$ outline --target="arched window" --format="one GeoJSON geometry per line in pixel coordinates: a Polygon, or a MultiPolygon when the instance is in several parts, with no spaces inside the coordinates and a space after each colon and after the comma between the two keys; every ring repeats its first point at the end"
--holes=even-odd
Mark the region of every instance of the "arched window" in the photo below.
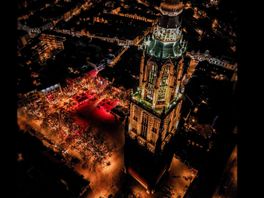
{"type": "Polygon", "coordinates": [[[149,76],[149,81],[148,82],[152,84],[154,84],[155,76],[156,78],[157,65],[153,64],[155,63],[149,63],[151,64],[151,68],[149,76]]]}
{"type": "Polygon", "coordinates": [[[160,82],[160,86],[158,94],[158,102],[161,101],[165,101],[165,97],[168,81],[169,65],[165,65],[163,69],[163,75],[160,82]]]}
{"type": "Polygon", "coordinates": [[[147,98],[151,100],[152,100],[154,91],[154,86],[156,81],[157,65],[155,63],[151,62],[149,62],[150,69],[148,77],[147,93],[147,98]]]}
{"type": "Polygon", "coordinates": [[[146,139],[147,135],[148,125],[148,116],[144,111],[143,114],[142,119],[141,132],[141,136],[146,139]]]}

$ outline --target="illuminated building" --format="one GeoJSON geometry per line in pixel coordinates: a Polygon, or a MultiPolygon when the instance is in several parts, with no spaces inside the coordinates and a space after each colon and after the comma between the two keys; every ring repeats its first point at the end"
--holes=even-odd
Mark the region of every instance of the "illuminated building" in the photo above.
{"type": "Polygon", "coordinates": [[[182,93],[184,90],[183,80],[184,81],[187,68],[185,68],[183,59],[186,49],[186,43],[183,39],[181,28],[181,24],[179,16],[183,9],[183,4],[177,0],[166,0],[161,3],[160,8],[162,15],[157,24],[152,35],[144,39],[143,48],[143,54],[141,59],[140,70],[139,86],[136,92],[132,94],[130,106],[130,113],[127,124],[127,128],[125,148],[125,170],[135,179],[149,192],[153,192],[156,186],[164,174],[169,170],[172,158],[172,150],[170,147],[179,122],[182,103],[182,93]]]}
{"type": "Polygon", "coordinates": [[[29,34],[25,31],[21,30],[18,31],[19,37],[18,35],[18,40],[17,45],[18,43],[18,48],[20,49],[26,46],[28,43],[30,39],[30,38],[29,34]]]}
{"type": "Polygon", "coordinates": [[[39,39],[40,39],[40,43],[37,45],[33,47],[34,53],[35,51],[35,56],[36,56],[40,63],[44,63],[47,60],[53,56],[57,55],[56,54],[64,49],[64,42],[66,39],[65,37],[53,36],[55,35],[42,34],[39,39]]]}

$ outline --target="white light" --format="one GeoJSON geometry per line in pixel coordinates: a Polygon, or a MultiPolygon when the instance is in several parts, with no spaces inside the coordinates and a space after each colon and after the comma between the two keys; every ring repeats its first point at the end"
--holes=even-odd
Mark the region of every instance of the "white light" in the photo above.
{"type": "Polygon", "coordinates": [[[150,41],[149,40],[144,43],[148,46],[150,45],[150,41]]]}

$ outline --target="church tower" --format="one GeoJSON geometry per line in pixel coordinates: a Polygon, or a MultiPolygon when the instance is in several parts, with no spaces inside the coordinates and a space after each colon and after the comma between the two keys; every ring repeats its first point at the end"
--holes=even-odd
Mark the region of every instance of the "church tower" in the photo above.
{"type": "Polygon", "coordinates": [[[183,9],[183,3],[178,0],[165,0],[160,5],[160,10],[162,14],[151,36],[145,37],[143,45],[143,54],[141,59],[139,85],[136,92],[131,94],[130,113],[127,122],[125,149],[125,165],[126,171],[144,187],[149,192],[153,192],[160,179],[164,174],[169,169],[173,154],[169,148],[171,145],[171,141],[176,131],[180,117],[181,105],[182,105],[183,77],[186,70],[184,67],[183,56],[185,53],[187,44],[183,39],[181,28],[181,24],[179,16],[183,9]]]}

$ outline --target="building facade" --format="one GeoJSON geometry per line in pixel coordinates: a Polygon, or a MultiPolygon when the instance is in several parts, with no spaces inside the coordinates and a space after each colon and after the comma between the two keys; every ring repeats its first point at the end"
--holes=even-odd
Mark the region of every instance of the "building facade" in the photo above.
{"type": "Polygon", "coordinates": [[[41,64],[45,63],[46,61],[54,56],[64,49],[64,43],[66,39],[67,38],[63,37],[47,34],[42,34],[39,39],[41,41],[31,49],[33,49],[33,57],[41,64]]]}
{"type": "Polygon", "coordinates": [[[172,157],[169,147],[178,125],[180,117],[182,102],[182,94],[184,90],[184,84],[182,83],[186,77],[185,74],[187,70],[183,60],[185,53],[187,44],[183,39],[183,35],[181,29],[181,22],[179,16],[183,9],[183,3],[178,0],[166,0],[160,4],[160,10],[162,14],[151,36],[147,36],[144,40],[143,47],[143,54],[141,59],[139,85],[136,92],[132,94],[130,106],[130,113],[127,122],[127,128],[125,150],[125,167],[127,172],[135,179],[145,187],[148,192],[152,192],[164,173],[169,169],[172,157]],[[144,166],[151,166],[152,163],[152,168],[141,168],[144,166]],[[136,156],[132,157],[132,153],[136,153],[136,156]],[[143,159],[144,163],[140,164],[143,159]]]}

